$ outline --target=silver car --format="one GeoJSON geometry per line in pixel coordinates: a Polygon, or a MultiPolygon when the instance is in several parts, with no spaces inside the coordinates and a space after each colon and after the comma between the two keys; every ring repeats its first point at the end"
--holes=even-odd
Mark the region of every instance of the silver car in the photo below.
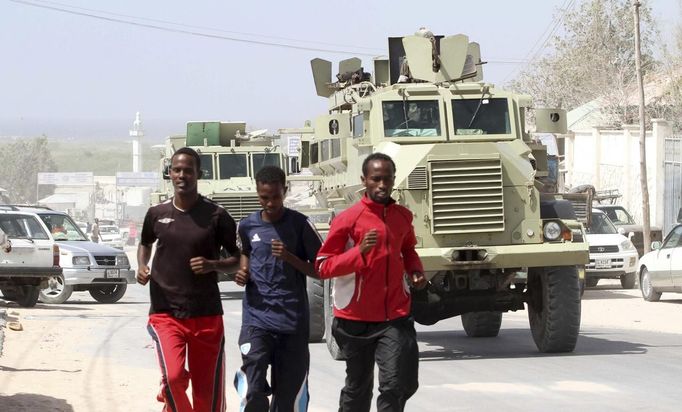
{"type": "Polygon", "coordinates": [[[44,222],[60,249],[60,261],[63,271],[62,276],[54,276],[49,279],[47,288],[42,289],[39,297],[42,302],[58,304],[67,301],[74,291],[88,291],[95,300],[102,303],[115,303],[123,297],[129,284],[136,283],[135,274],[124,251],[90,241],[73,220],[65,213],[46,208],[34,207],[20,207],[22,211],[34,213],[44,222]]]}

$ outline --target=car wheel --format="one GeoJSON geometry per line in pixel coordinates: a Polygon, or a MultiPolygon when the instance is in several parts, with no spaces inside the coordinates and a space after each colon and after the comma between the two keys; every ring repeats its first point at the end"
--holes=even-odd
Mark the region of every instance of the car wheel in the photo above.
{"type": "Polygon", "coordinates": [[[528,315],[532,335],[538,349],[542,352],[547,353],[570,352],[574,350],[580,329],[581,305],[578,269],[574,265],[565,267],[530,268],[528,274],[528,315]]]}
{"type": "Polygon", "coordinates": [[[324,281],[319,279],[314,279],[307,276],[307,290],[309,309],[309,342],[320,342],[325,334],[325,322],[324,299],[324,281]]]}
{"type": "Polygon", "coordinates": [[[620,282],[623,289],[634,289],[636,286],[636,273],[632,272],[634,273],[627,273],[623,275],[620,276],[620,282]]]}
{"type": "Polygon", "coordinates": [[[66,285],[62,276],[51,276],[48,280],[48,287],[40,291],[39,298],[43,303],[54,304],[60,304],[66,302],[73,292],[73,287],[69,285],[66,285]]]}
{"type": "Polygon", "coordinates": [[[8,287],[10,288],[6,288],[0,289],[0,291],[2,294],[4,299],[9,301],[13,301],[16,300],[17,296],[18,296],[17,287],[8,287]]]}
{"type": "Polygon", "coordinates": [[[589,288],[596,287],[599,281],[599,278],[591,277],[589,277],[585,279],[585,283],[586,287],[591,287],[589,288]]]}
{"type": "Polygon", "coordinates": [[[25,285],[18,288],[17,295],[15,300],[20,306],[25,307],[32,307],[36,305],[39,296],[40,290],[38,286],[33,286],[25,285]]]}
{"type": "Polygon", "coordinates": [[[107,285],[102,285],[91,287],[89,290],[90,295],[97,301],[101,303],[114,303],[120,300],[124,295],[127,289],[127,284],[123,283],[119,283],[115,284],[107,285]]]}
{"type": "Polygon", "coordinates": [[[643,297],[646,301],[653,302],[659,301],[661,297],[662,293],[655,290],[651,282],[650,274],[646,268],[642,268],[640,278],[640,289],[643,297]]]}
{"type": "Polygon", "coordinates": [[[499,334],[502,318],[502,312],[485,311],[487,312],[470,312],[462,314],[461,317],[462,325],[468,337],[495,337],[499,334]]]}

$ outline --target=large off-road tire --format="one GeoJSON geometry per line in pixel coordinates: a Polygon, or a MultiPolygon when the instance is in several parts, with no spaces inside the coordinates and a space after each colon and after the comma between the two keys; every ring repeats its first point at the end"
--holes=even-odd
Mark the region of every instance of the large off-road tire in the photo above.
{"type": "Polygon", "coordinates": [[[10,288],[6,288],[0,289],[0,291],[2,294],[4,299],[10,301],[15,301],[18,295],[16,288],[17,287],[8,287],[10,288]]]}
{"type": "Polygon", "coordinates": [[[342,360],[342,357],[340,349],[334,338],[331,330],[334,317],[333,314],[333,299],[331,295],[332,291],[332,280],[324,280],[324,307],[325,329],[325,337],[328,349],[331,356],[334,360],[342,360]]]}
{"type": "Polygon", "coordinates": [[[655,290],[651,282],[650,274],[645,267],[641,269],[640,282],[640,289],[643,297],[646,301],[651,302],[656,302],[660,300],[662,293],[655,290]]]}
{"type": "Polygon", "coordinates": [[[39,296],[40,290],[38,286],[34,286],[24,285],[17,289],[17,293],[15,301],[22,307],[32,307],[36,305],[39,296]]]}
{"type": "Polygon", "coordinates": [[[636,287],[637,274],[634,272],[630,273],[626,273],[626,274],[620,276],[620,282],[623,289],[635,289],[636,287]]]}
{"type": "Polygon", "coordinates": [[[124,295],[127,289],[127,284],[123,283],[115,283],[117,284],[103,285],[93,286],[88,290],[91,296],[97,301],[101,303],[114,303],[120,300],[124,295]]]}
{"type": "Polygon", "coordinates": [[[502,316],[502,312],[497,312],[488,311],[484,312],[470,312],[461,315],[462,325],[468,337],[496,337],[498,334],[501,326],[502,316]]]}
{"type": "Polygon", "coordinates": [[[307,292],[310,318],[309,323],[309,342],[320,342],[324,336],[325,332],[325,321],[324,298],[324,281],[307,277],[307,292]]]}
{"type": "Polygon", "coordinates": [[[570,352],[574,350],[578,337],[580,326],[581,307],[579,279],[577,268],[572,266],[565,267],[531,268],[528,274],[528,291],[529,295],[528,308],[528,314],[532,335],[538,349],[542,352],[547,353],[570,352]]]}
{"type": "Polygon", "coordinates": [[[66,302],[73,292],[73,287],[69,285],[66,285],[62,276],[51,276],[48,280],[48,287],[44,289],[40,290],[39,298],[41,302],[51,304],[60,304],[66,302]]]}
{"type": "Polygon", "coordinates": [[[586,287],[590,287],[591,288],[596,287],[600,279],[595,277],[588,277],[585,279],[585,283],[586,287]]]}

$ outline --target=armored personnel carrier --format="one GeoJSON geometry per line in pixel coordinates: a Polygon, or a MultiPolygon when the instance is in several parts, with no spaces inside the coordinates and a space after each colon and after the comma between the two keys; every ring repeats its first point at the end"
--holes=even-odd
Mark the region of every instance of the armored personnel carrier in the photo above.
{"type": "MultiPolygon", "coordinates": [[[[337,81],[332,82],[332,63],[318,58],[311,61],[317,94],[329,100],[328,112],[317,117],[304,128],[279,130],[284,134],[303,135],[301,165],[310,169],[314,176],[310,184],[320,205],[337,212],[358,201],[363,194],[360,178],[362,160],[372,152],[382,152],[394,158],[397,168],[393,198],[413,212],[418,251],[430,282],[425,290],[413,292],[413,315],[417,322],[428,325],[459,314],[468,337],[490,337],[498,335],[504,312],[522,310],[527,305],[531,333],[541,352],[571,352],[575,347],[580,325],[580,283],[589,254],[582,224],[577,220],[571,202],[555,194],[541,192],[537,177],[546,176],[546,152],[543,145],[533,145],[525,128],[527,112],[533,110],[537,132],[566,133],[565,113],[560,110],[531,108],[531,97],[502,90],[482,80],[479,46],[461,34],[442,38],[423,30],[412,36],[389,39],[389,57],[373,59],[373,74],[365,73],[359,58],[340,61],[337,81]]],[[[323,311],[327,342],[332,356],[339,356],[330,331],[333,281],[317,283],[317,301],[311,299],[312,319],[323,311]]]]}
{"type": "Polygon", "coordinates": [[[173,188],[169,178],[170,159],[175,150],[187,146],[196,150],[201,158],[202,177],[198,181],[198,191],[227,209],[237,222],[242,218],[255,211],[260,209],[256,193],[254,177],[260,168],[269,165],[276,165],[288,172],[288,158],[276,141],[278,136],[266,134],[265,130],[245,133],[246,124],[242,122],[195,121],[187,123],[187,134],[167,137],[163,159],[160,164],[161,174],[163,178],[159,192],[152,194],[152,203],[159,203],[173,195],[173,188]]]}

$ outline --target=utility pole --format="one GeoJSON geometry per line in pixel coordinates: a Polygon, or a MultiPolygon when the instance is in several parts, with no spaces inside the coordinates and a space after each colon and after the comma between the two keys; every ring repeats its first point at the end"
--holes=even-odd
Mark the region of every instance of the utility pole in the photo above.
{"type": "Polygon", "coordinates": [[[634,32],[635,40],[635,60],[639,98],[639,111],[640,133],[639,143],[640,149],[640,179],[642,199],[643,248],[644,253],[650,252],[651,241],[649,193],[647,179],[646,155],[645,102],[641,63],[640,17],[639,10],[641,4],[639,0],[634,0],[633,7],[635,28],[634,32]]]}

